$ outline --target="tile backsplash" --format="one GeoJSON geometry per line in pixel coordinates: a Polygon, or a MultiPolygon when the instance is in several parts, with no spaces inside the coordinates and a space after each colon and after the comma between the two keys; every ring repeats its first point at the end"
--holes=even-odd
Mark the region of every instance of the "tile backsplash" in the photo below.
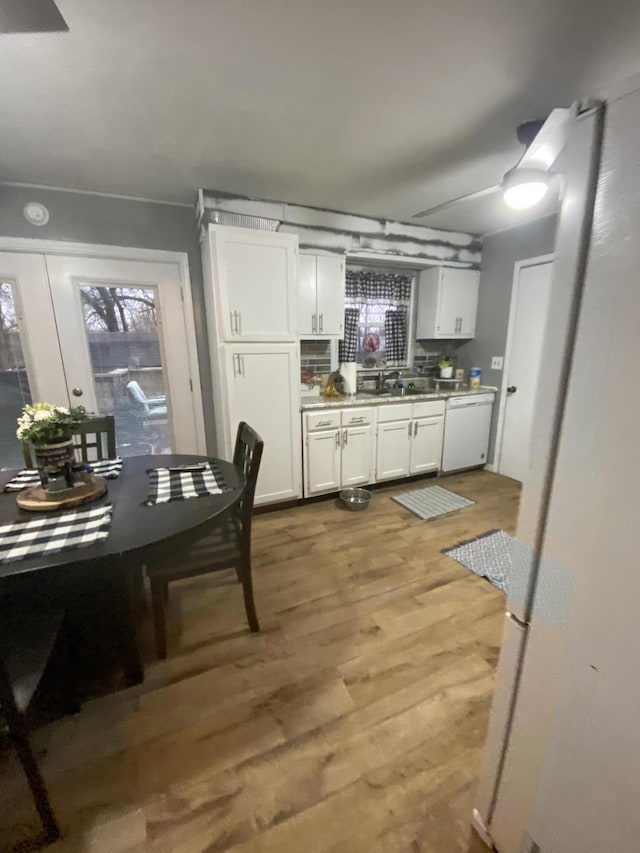
{"type": "Polygon", "coordinates": [[[424,375],[431,375],[435,374],[437,367],[437,363],[443,353],[449,349],[448,344],[451,342],[443,340],[417,340],[414,345],[413,369],[420,371],[424,375]]]}
{"type": "Polygon", "coordinates": [[[311,369],[318,373],[329,373],[331,370],[331,342],[328,340],[300,340],[301,370],[311,369]]]}

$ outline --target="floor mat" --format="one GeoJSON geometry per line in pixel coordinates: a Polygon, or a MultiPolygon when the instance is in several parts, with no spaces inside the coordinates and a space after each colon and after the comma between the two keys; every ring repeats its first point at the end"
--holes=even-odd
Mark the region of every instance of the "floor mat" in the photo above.
{"type": "Polygon", "coordinates": [[[474,504],[475,502],[463,497],[440,486],[433,486],[425,488],[404,492],[391,498],[423,520],[428,520],[463,508],[474,504]]]}
{"type": "MultiPolygon", "coordinates": [[[[523,605],[527,601],[529,584],[535,561],[534,551],[527,545],[501,530],[490,530],[473,539],[441,550],[442,552],[476,574],[487,579],[496,587],[506,593],[512,605],[523,605]]],[[[565,625],[574,575],[573,569],[553,559],[547,555],[543,555],[539,562],[535,597],[532,603],[532,615],[552,625],[565,625]]]]}
{"type": "Polygon", "coordinates": [[[513,579],[513,555],[514,547],[517,543],[515,539],[504,532],[499,530],[490,530],[473,539],[442,550],[442,552],[479,576],[487,578],[494,586],[505,592],[509,592],[509,584],[513,579]]]}

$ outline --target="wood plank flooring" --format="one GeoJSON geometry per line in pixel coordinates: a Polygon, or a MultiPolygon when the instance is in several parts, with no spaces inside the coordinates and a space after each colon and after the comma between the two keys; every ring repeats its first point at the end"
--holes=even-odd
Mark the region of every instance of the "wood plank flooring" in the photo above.
{"type": "MultiPolygon", "coordinates": [[[[504,610],[504,595],[440,553],[440,549],[497,527],[514,533],[520,484],[497,475],[478,471],[440,479],[438,483],[476,501],[474,506],[426,523],[389,499],[391,494],[437,482],[430,479],[376,491],[368,512],[342,512],[332,499],[256,516],[254,527],[254,577],[262,634],[252,636],[246,627],[241,591],[230,572],[172,585],[169,606],[169,658],[160,664],[154,660],[150,626],[145,626],[148,663],[144,684],[85,703],[80,714],[54,722],[34,734],[34,741],[65,836],[50,851],[190,853],[229,851],[236,853],[396,853],[468,853],[485,849],[468,827],[491,699],[504,610]]],[[[7,850],[36,834],[38,827],[20,770],[10,751],[0,754],[0,849],[7,850]]]]}

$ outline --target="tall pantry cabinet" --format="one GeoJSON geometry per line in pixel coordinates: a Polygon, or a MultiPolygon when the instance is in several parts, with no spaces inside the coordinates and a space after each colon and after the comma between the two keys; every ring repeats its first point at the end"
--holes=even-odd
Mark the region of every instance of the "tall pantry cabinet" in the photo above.
{"type": "Polygon", "coordinates": [[[237,426],[240,421],[247,421],[264,439],[264,449],[256,491],[256,504],[264,504],[302,497],[299,389],[300,385],[299,346],[296,335],[297,298],[298,241],[295,235],[210,224],[202,241],[203,268],[212,375],[217,456],[232,459],[237,426]]]}

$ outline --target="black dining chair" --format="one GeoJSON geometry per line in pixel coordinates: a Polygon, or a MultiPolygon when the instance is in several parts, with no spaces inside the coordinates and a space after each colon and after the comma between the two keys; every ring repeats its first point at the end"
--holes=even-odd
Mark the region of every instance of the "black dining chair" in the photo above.
{"type": "Polygon", "coordinates": [[[174,581],[229,569],[235,567],[238,581],[242,584],[247,617],[251,631],[256,632],[260,630],[254,602],[251,563],[251,528],[255,491],[264,444],[259,435],[246,422],[241,422],[238,427],[233,462],[241,476],[244,486],[241,498],[233,507],[227,517],[195,542],[185,555],[168,555],[162,562],[146,567],[150,583],[157,656],[162,659],[166,657],[167,649],[165,604],[168,597],[168,584],[174,581]]]}
{"type": "Polygon", "coordinates": [[[60,837],[60,830],[50,803],[48,792],[30,743],[29,734],[28,713],[45,672],[52,663],[57,663],[57,685],[63,688],[62,702],[66,713],[74,713],[80,710],[63,631],[64,612],[60,610],[36,610],[26,613],[24,608],[7,607],[4,602],[0,602],[0,714],[4,719],[8,733],[28,782],[44,832],[43,842],[50,843],[60,837]]]}
{"type": "MultiPolygon", "coordinates": [[[[115,420],[113,416],[96,416],[88,419],[75,426],[72,435],[74,442],[74,450],[76,458],[80,461],[90,463],[107,459],[112,459],[116,457],[115,420]]],[[[34,462],[31,455],[31,449],[28,442],[22,442],[22,448],[26,468],[34,468],[34,462]]]]}

